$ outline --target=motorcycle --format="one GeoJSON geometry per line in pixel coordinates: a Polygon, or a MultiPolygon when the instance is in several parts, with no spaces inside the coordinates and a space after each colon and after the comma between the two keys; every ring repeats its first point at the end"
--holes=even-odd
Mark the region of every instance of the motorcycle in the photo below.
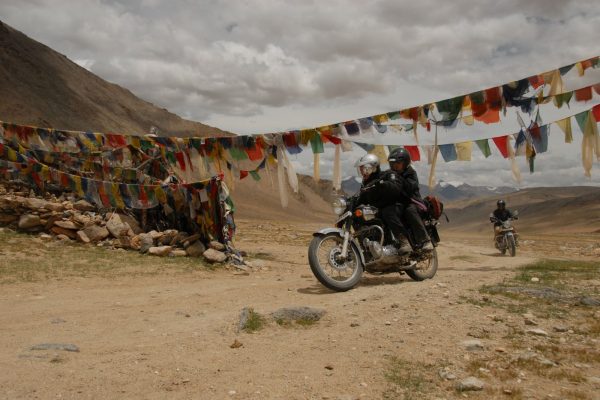
{"type": "Polygon", "coordinates": [[[434,247],[432,251],[420,250],[416,245],[412,232],[407,229],[406,234],[413,250],[410,254],[400,255],[393,234],[378,216],[378,211],[375,207],[358,203],[359,195],[348,197],[341,197],[333,202],[334,212],[339,216],[335,224],[335,228],[326,228],[314,233],[308,252],[310,268],[321,284],[334,291],[348,291],[358,284],[364,271],[373,274],[405,273],[416,282],[433,278],[438,268],[438,258],[436,248],[440,240],[437,229],[438,221],[432,218],[425,212],[421,213],[424,224],[434,247]]]}
{"type": "Polygon", "coordinates": [[[516,256],[517,239],[517,235],[512,225],[512,221],[518,219],[518,211],[515,211],[512,218],[505,221],[501,221],[496,218],[493,213],[489,215],[491,223],[499,223],[500,225],[495,226],[495,234],[494,243],[496,248],[504,255],[508,250],[511,257],[516,256]]]}

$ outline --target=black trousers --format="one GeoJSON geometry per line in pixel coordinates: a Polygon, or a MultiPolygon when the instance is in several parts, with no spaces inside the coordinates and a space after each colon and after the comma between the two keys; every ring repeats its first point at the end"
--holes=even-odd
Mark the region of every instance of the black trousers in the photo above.
{"type": "Polygon", "coordinates": [[[401,211],[397,205],[393,204],[382,208],[380,210],[381,217],[397,239],[403,235],[405,231],[401,218],[401,211]]]}
{"type": "Polygon", "coordinates": [[[429,236],[424,225],[423,221],[420,216],[417,207],[413,204],[408,205],[401,205],[397,206],[402,210],[402,216],[413,233],[416,244],[418,245],[430,240],[429,236]]]}

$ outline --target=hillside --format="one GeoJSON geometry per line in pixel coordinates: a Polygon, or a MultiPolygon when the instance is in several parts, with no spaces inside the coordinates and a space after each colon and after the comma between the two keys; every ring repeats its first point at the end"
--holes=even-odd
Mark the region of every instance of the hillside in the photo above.
{"type": "MultiPolygon", "coordinates": [[[[600,187],[558,187],[556,188],[530,188],[501,196],[506,200],[509,209],[519,211],[519,220],[516,224],[519,230],[532,233],[536,232],[557,233],[571,232],[600,233],[600,187]]],[[[450,219],[450,224],[444,224],[445,230],[476,234],[490,232],[489,214],[495,209],[498,195],[470,200],[465,200],[447,204],[447,213],[450,219]]]]}
{"type": "Polygon", "coordinates": [[[70,130],[143,134],[149,133],[152,126],[156,127],[162,135],[191,136],[223,135],[228,133],[216,128],[184,119],[137,97],[128,90],[104,80],[76,64],[63,55],[21,33],[0,21],[0,104],[0,120],[21,124],[70,130]]]}

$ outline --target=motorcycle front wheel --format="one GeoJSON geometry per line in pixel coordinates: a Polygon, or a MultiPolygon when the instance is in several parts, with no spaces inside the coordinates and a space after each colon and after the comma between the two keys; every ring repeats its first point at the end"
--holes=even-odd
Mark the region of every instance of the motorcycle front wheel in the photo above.
{"type": "Polygon", "coordinates": [[[508,244],[511,258],[516,256],[516,244],[514,236],[510,236],[508,240],[509,243],[508,244]]]}
{"type": "Polygon", "coordinates": [[[426,260],[418,262],[414,269],[404,271],[410,278],[416,281],[422,281],[426,279],[431,279],[436,274],[438,266],[438,260],[437,251],[434,247],[430,257],[426,260]]]}
{"type": "Polygon", "coordinates": [[[355,247],[350,244],[346,260],[340,261],[343,239],[336,233],[330,233],[325,235],[316,236],[313,238],[309,247],[308,255],[310,267],[313,273],[320,283],[331,290],[338,291],[346,291],[351,289],[360,281],[363,271],[363,267],[358,253],[355,247]]]}

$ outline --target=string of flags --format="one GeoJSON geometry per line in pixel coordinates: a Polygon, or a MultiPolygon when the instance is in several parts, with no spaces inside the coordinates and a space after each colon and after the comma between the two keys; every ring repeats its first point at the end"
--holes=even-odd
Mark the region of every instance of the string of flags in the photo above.
{"type": "Polygon", "coordinates": [[[600,82],[566,92],[562,77],[573,70],[581,78],[589,68],[596,69],[600,66],[600,57],[594,57],[570,65],[491,88],[419,106],[314,128],[262,134],[225,137],[158,137],[58,130],[0,122],[0,139],[2,143],[2,156],[19,175],[30,174],[30,178],[41,183],[47,180],[72,187],[76,192],[105,204],[142,208],[162,203],[164,188],[160,179],[174,175],[181,184],[167,187],[171,197],[183,187],[191,193],[213,176],[224,175],[228,183],[251,176],[255,180],[261,180],[260,171],[276,171],[282,205],[287,205],[287,183],[297,193],[298,181],[289,157],[309,148],[314,155],[314,178],[319,179],[320,156],[329,145],[335,148],[333,183],[335,189],[341,188],[341,153],[352,150],[353,143],[367,151],[382,154],[386,151],[384,145],[371,143],[373,138],[384,137],[390,146],[404,146],[416,162],[426,158],[431,167],[429,185],[433,184],[438,154],[446,162],[471,160],[473,147],[477,147],[487,159],[491,153],[490,140],[504,158],[510,159],[515,180],[521,179],[514,157],[525,156],[533,173],[535,156],[547,150],[550,125],[557,125],[564,134],[566,143],[574,142],[572,119],[581,132],[582,160],[585,175],[590,177],[594,159],[600,159],[600,140],[598,136],[597,122],[600,117],[600,105],[554,122],[543,124],[538,106],[552,103],[556,108],[569,107],[573,102],[588,104],[600,96],[600,82]],[[518,132],[487,137],[478,132],[465,141],[452,140],[451,130],[460,124],[470,127],[477,123],[498,124],[511,106],[532,117],[529,126],[523,124],[518,132]],[[446,128],[438,133],[438,127],[446,128]]]}

